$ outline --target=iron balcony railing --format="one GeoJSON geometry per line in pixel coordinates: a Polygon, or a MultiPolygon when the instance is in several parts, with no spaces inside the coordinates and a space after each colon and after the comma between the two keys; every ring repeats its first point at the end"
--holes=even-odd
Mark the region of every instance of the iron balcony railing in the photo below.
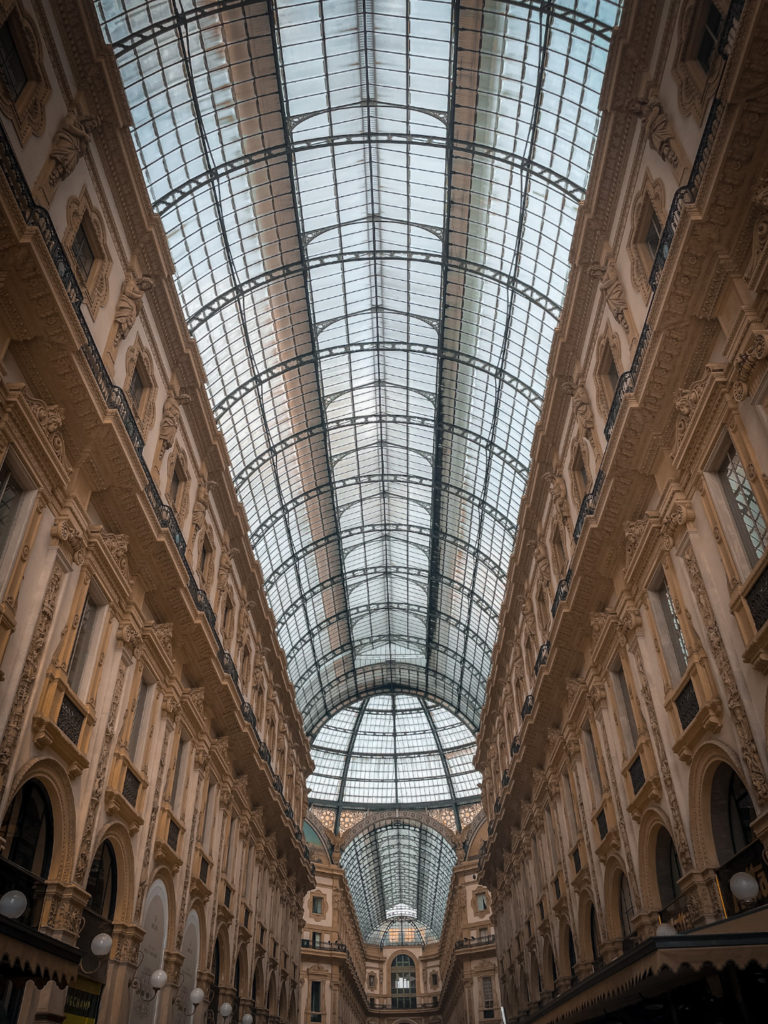
{"type": "MultiPolygon", "coordinates": [[[[144,491],[159,525],[169,533],[188,579],[188,588],[194,603],[209,624],[222,670],[232,679],[240,699],[241,712],[254,734],[259,752],[274,780],[276,776],[269,759],[264,757],[266,746],[259,735],[252,712],[240,689],[238,672],[230,654],[224,647],[216,627],[216,617],[207,595],[199,586],[186,557],[186,542],[172,507],[164,503],[143,455],[144,440],[124,391],[112,382],[81,308],[83,297],[66,253],[47,209],[36,204],[4,128],[0,124],[0,164],[25,222],[37,228],[45,244],[78,321],[85,340],[81,350],[107,407],[117,413],[142,469],[146,481],[144,491]]],[[[300,828],[294,822],[293,829],[295,837],[306,858],[310,860],[309,851],[300,828]]],[[[275,787],[286,816],[293,822],[293,811],[279,788],[275,787]]]]}

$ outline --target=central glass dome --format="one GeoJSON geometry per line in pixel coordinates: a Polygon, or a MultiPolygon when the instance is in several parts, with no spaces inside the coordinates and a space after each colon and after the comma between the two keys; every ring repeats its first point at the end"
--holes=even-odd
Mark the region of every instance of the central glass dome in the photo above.
{"type": "Polygon", "coordinates": [[[312,747],[315,770],[308,780],[311,803],[322,805],[343,805],[347,807],[392,807],[441,806],[479,801],[480,774],[472,767],[476,741],[469,729],[450,711],[422,697],[398,694],[368,696],[338,712],[319,731],[312,747]]]}

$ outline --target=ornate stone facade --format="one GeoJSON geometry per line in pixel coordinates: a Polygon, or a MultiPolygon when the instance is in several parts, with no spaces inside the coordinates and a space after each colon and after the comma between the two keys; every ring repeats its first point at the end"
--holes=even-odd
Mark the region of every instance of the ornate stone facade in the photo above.
{"type": "MultiPolygon", "coordinates": [[[[205,1021],[227,999],[236,1011],[296,1024],[297,1020],[302,897],[312,883],[312,868],[299,825],[305,814],[309,748],[219,437],[206,395],[203,374],[174,293],[170,263],[137,168],[114,65],[104,57],[92,4],[40,5],[13,2],[0,5],[27,42],[25,71],[41,71],[13,111],[0,94],[0,450],[2,505],[0,542],[0,869],[6,888],[29,885],[29,955],[51,960],[49,946],[71,957],[77,986],[98,982],[101,1022],[132,1024],[156,1009],[157,1022],[205,1021]],[[203,522],[216,588],[201,587],[191,554],[203,522]],[[88,945],[97,930],[112,934],[112,950],[97,962],[88,945]],[[169,982],[149,1004],[151,971],[165,969],[169,982]],[[266,735],[267,707],[279,707],[281,735],[266,735]],[[76,266],[82,225],[95,262],[76,266]],[[192,1017],[189,992],[199,984],[206,996],[192,1017]],[[225,627],[219,589],[224,588],[235,631],[225,627]],[[89,95],[70,96],[68,82],[81,82],[89,95]]],[[[63,1020],[68,992],[51,981],[41,989],[27,984],[19,1008],[0,970],[0,1002],[22,1022],[63,1020]]]]}
{"type": "Polygon", "coordinates": [[[741,870],[759,878],[758,902],[765,898],[766,786],[766,638],[768,634],[768,427],[765,347],[768,283],[761,257],[764,211],[759,187],[768,166],[768,108],[761,97],[767,81],[759,56],[768,32],[765,18],[748,4],[627,4],[615,44],[602,101],[606,112],[576,238],[592,239],[601,259],[575,245],[569,292],[550,366],[550,379],[569,382],[547,391],[513,557],[478,745],[489,834],[478,877],[492,892],[504,1006],[508,1021],[604,1020],[614,1009],[623,1020],[666,1020],[694,1000],[706,966],[731,959],[737,968],[717,999],[750,1001],[766,955],[754,951],[764,915],[738,918],[747,906],[731,893],[730,879],[741,870]],[[543,623],[525,611],[543,576],[562,581],[558,599],[543,623]],[[677,962],[679,941],[693,976],[656,985],[651,1007],[644,981],[677,962]],[[592,489],[584,496],[558,467],[570,465],[575,444],[583,451],[592,489]],[[604,398],[606,335],[618,323],[624,336],[611,348],[615,393],[609,405],[604,398]],[[567,574],[547,540],[563,522],[568,526],[567,574]],[[646,220],[666,196],[655,251],[647,253],[646,220]],[[726,914],[732,952],[714,953],[726,914]],[[542,653],[533,666],[520,642],[526,635],[542,653]],[[709,950],[695,948],[699,926],[707,926],[709,950]],[[587,465],[585,447],[599,439],[594,461],[587,465]],[[707,16],[714,43],[701,42],[707,16]],[[523,686],[509,686],[522,671],[523,686]]]}

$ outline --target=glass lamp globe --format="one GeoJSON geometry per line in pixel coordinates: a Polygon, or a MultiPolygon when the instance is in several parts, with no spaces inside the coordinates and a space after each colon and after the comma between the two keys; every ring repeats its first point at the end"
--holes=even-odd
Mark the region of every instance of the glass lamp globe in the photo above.
{"type": "Polygon", "coordinates": [[[661,937],[676,935],[677,933],[675,926],[669,922],[660,922],[656,929],[656,936],[661,937]]]}
{"type": "Polygon", "coordinates": [[[205,996],[203,989],[199,987],[196,987],[191,990],[189,998],[193,1006],[199,1005],[203,1000],[205,996]]]}
{"type": "Polygon", "coordinates": [[[112,936],[104,932],[96,935],[91,939],[90,947],[92,954],[96,957],[103,957],[108,955],[112,947],[112,936]]]}
{"type": "Polygon", "coordinates": [[[741,902],[747,903],[754,902],[759,893],[759,885],[757,879],[752,875],[746,872],[737,872],[730,877],[729,885],[730,889],[735,898],[741,902]]]}
{"type": "Polygon", "coordinates": [[[253,1016],[249,1013],[245,1013],[241,1019],[241,1024],[253,1024],[253,1016]]]}
{"type": "Polygon", "coordinates": [[[150,983],[153,989],[156,991],[163,989],[167,983],[168,979],[167,973],[161,969],[157,969],[150,975],[150,983]]]}
{"type": "Polygon", "coordinates": [[[25,894],[19,890],[14,889],[6,892],[0,898],[0,915],[15,920],[21,917],[27,909],[27,898],[25,894]]]}
{"type": "Polygon", "coordinates": [[[233,1009],[231,1005],[227,1001],[220,1006],[219,1011],[220,1015],[225,1019],[228,1019],[232,1015],[233,1009]]]}

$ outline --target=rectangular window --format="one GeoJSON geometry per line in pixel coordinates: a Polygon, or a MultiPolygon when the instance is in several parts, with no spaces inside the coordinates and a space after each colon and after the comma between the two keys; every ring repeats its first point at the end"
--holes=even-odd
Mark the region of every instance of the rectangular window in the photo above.
{"type": "Polygon", "coordinates": [[[321,944],[322,936],[320,932],[312,932],[312,946],[318,948],[321,944]]]}
{"type": "Polygon", "coordinates": [[[714,55],[716,51],[722,27],[723,19],[716,5],[711,2],[707,5],[707,12],[702,26],[701,33],[696,53],[696,59],[704,71],[708,73],[712,67],[714,55]]]}
{"type": "Polygon", "coordinates": [[[312,913],[320,916],[323,912],[323,901],[322,897],[318,896],[314,896],[312,899],[312,913]]]}
{"type": "Polygon", "coordinates": [[[2,555],[8,541],[14,521],[18,511],[23,490],[12,474],[6,462],[0,470],[0,555],[2,555]]]}
{"type": "Polygon", "coordinates": [[[311,983],[310,1004],[310,1023],[315,1024],[322,1021],[321,1004],[321,982],[313,980],[311,983]]]}
{"type": "Polygon", "coordinates": [[[182,479],[180,474],[177,468],[174,469],[171,479],[169,491],[170,502],[173,507],[176,508],[181,487],[182,479]]]}
{"type": "Polygon", "coordinates": [[[142,678],[139,688],[128,745],[128,754],[132,762],[136,763],[142,731],[143,722],[148,698],[148,694],[151,684],[142,678]]]}
{"type": "Polygon", "coordinates": [[[614,690],[619,720],[624,737],[627,755],[633,753],[638,743],[638,731],[632,704],[625,675],[622,667],[618,666],[613,672],[614,690]]]}
{"type": "Polygon", "coordinates": [[[68,668],[68,681],[72,690],[77,694],[81,681],[87,659],[97,607],[89,593],[86,598],[80,614],[77,630],[68,668]]]}
{"type": "Polygon", "coordinates": [[[661,236],[661,226],[655,211],[651,210],[645,237],[645,242],[652,260],[655,259],[661,236]]]}
{"type": "Polygon", "coordinates": [[[602,786],[597,757],[597,753],[591,728],[588,724],[583,730],[586,761],[589,775],[592,786],[595,803],[599,802],[602,796],[602,786]]]}
{"type": "Polygon", "coordinates": [[[730,510],[740,534],[741,539],[751,564],[754,565],[764,554],[768,537],[768,528],[751,486],[742,462],[736,450],[731,444],[718,472],[730,510]]]}
{"type": "Polygon", "coordinates": [[[494,1014],[494,1003],[492,977],[484,976],[482,980],[483,1008],[483,1019],[491,1019],[494,1014]]]}
{"type": "Polygon", "coordinates": [[[185,754],[187,743],[184,739],[180,739],[177,750],[177,754],[174,769],[174,774],[170,798],[171,807],[176,811],[180,788],[181,777],[183,773],[185,754]]]}
{"type": "Polygon", "coordinates": [[[28,81],[28,77],[11,27],[11,18],[9,17],[0,28],[0,77],[11,100],[15,103],[21,95],[28,81]]]}
{"type": "Polygon", "coordinates": [[[128,392],[129,401],[135,414],[140,411],[141,400],[145,387],[139,368],[135,367],[130,382],[128,392]]]}
{"type": "Polygon", "coordinates": [[[208,787],[205,808],[203,823],[202,841],[205,848],[209,850],[211,828],[212,828],[213,809],[215,794],[215,783],[211,782],[208,787]]]}
{"type": "Polygon", "coordinates": [[[78,228],[72,243],[72,252],[83,279],[87,281],[94,263],[95,259],[93,250],[88,238],[83,223],[78,228]]]}
{"type": "Polygon", "coordinates": [[[226,866],[226,870],[230,877],[234,864],[236,838],[237,820],[233,814],[230,824],[228,843],[226,866]]]}
{"type": "Polygon", "coordinates": [[[487,910],[487,902],[485,893],[477,893],[477,910],[481,912],[487,910]]]}
{"type": "MultiPolygon", "coordinates": [[[[672,597],[666,578],[662,575],[661,584],[657,590],[658,600],[658,605],[664,625],[666,636],[674,661],[674,666],[681,675],[685,671],[689,656],[672,597]]],[[[674,667],[669,664],[670,670],[674,667]]]]}

